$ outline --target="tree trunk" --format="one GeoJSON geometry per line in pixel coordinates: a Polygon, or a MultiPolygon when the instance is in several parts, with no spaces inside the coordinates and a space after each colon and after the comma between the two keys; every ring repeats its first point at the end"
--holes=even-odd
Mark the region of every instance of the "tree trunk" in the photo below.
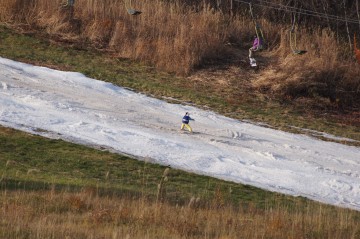
{"type": "Polygon", "coordinates": [[[348,38],[349,46],[351,52],[352,50],[352,43],[350,33],[348,24],[347,19],[346,3],[346,0],[343,0],[344,6],[345,19],[346,27],[348,38]]]}

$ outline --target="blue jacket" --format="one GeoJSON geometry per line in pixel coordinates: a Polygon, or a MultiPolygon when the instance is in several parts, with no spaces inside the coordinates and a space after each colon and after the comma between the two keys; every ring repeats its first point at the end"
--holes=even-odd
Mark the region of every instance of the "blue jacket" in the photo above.
{"type": "Polygon", "coordinates": [[[182,123],[187,124],[188,124],[190,120],[195,120],[193,119],[188,115],[185,115],[182,120],[182,123]]]}

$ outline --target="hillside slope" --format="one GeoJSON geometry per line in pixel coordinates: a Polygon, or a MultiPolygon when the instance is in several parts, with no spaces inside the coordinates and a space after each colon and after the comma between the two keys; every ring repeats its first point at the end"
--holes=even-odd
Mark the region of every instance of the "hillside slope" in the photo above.
{"type": "MultiPolygon", "coordinates": [[[[104,1],[77,0],[64,6],[60,0],[50,2],[45,0],[17,1],[4,0],[0,13],[0,22],[24,32],[38,34],[55,42],[83,49],[98,49],[111,53],[113,57],[135,60],[152,66],[159,70],[186,76],[194,74],[199,77],[198,68],[210,68],[210,81],[214,64],[224,68],[223,62],[235,60],[233,67],[240,66],[240,76],[234,81],[227,81],[228,87],[234,91],[225,90],[223,79],[216,82],[207,81],[206,74],[201,80],[204,85],[211,85],[216,90],[224,90],[224,96],[236,105],[243,102],[237,98],[236,91],[243,91],[242,85],[248,86],[246,91],[256,93],[261,97],[297,106],[319,111],[315,118],[322,114],[347,114],[339,120],[348,123],[358,125],[358,121],[350,122],[345,118],[358,119],[360,96],[360,68],[356,61],[351,37],[358,31],[359,20],[358,5],[353,1],[345,1],[340,5],[335,1],[318,2],[310,1],[251,1],[253,8],[249,8],[250,1],[223,1],[207,0],[199,2],[195,1],[175,1],[147,0],[134,2],[134,8],[141,9],[141,14],[136,16],[129,14],[123,1],[112,0],[104,1]],[[241,82],[243,74],[247,75],[248,67],[241,67],[247,59],[247,51],[256,32],[254,27],[261,28],[266,42],[265,53],[260,53],[256,56],[260,63],[260,74],[253,75],[244,82],[241,82]],[[292,47],[308,52],[303,55],[294,55],[292,47]],[[293,28],[292,39],[288,31],[293,28]]],[[[231,72],[223,71],[224,75],[231,75],[231,72]]],[[[217,72],[218,77],[223,72],[217,72]]]]}
{"type": "MultiPolygon", "coordinates": [[[[359,148],[314,139],[310,137],[278,131],[265,127],[239,121],[221,116],[211,111],[203,110],[191,106],[171,104],[106,83],[87,78],[78,73],[62,72],[15,62],[1,58],[0,67],[3,74],[0,79],[1,85],[0,101],[3,106],[0,113],[0,124],[45,136],[59,138],[87,145],[105,148],[132,155],[161,164],[198,173],[292,195],[299,195],[323,202],[359,210],[360,192],[358,187],[359,181],[360,162],[357,156],[360,154],[359,148]],[[191,112],[191,116],[197,120],[193,124],[195,134],[180,133],[179,128],[183,112],[191,112]]],[[[323,136],[331,138],[331,134],[323,136]]]]}

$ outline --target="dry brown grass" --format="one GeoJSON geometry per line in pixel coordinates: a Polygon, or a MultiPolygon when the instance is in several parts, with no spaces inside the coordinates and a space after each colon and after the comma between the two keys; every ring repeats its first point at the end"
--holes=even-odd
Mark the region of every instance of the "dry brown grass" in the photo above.
{"type": "Polygon", "coordinates": [[[181,5],[158,0],[133,1],[133,6],[145,13],[139,16],[132,16],[127,13],[124,2],[119,0],[98,1],[94,0],[77,0],[74,9],[61,7],[61,1],[33,0],[1,0],[4,2],[0,12],[1,21],[14,25],[24,25],[34,29],[39,28],[53,37],[81,42],[88,39],[95,47],[114,51],[117,56],[131,58],[152,64],[161,69],[180,74],[188,74],[197,66],[202,65],[207,59],[226,58],[225,43],[231,39],[241,44],[248,40],[253,31],[252,23],[246,18],[232,18],[228,15],[214,10],[208,5],[202,6],[200,11],[181,5]]]}
{"type": "Polygon", "coordinates": [[[0,198],[0,216],[1,220],[0,229],[0,238],[95,238],[218,238],[311,238],[330,238],[334,239],[355,238],[360,237],[360,225],[356,217],[357,213],[353,211],[310,204],[304,208],[299,207],[295,210],[278,206],[274,206],[263,209],[256,208],[251,205],[241,206],[236,209],[216,199],[208,204],[195,200],[187,205],[172,205],[165,203],[158,203],[139,198],[100,196],[93,192],[85,189],[79,193],[57,192],[53,190],[42,192],[16,191],[1,191],[0,198]]]}
{"type": "Polygon", "coordinates": [[[201,64],[204,59],[213,58],[221,51],[227,30],[223,23],[224,16],[206,6],[202,12],[195,12],[191,10],[186,10],[181,6],[160,1],[152,1],[148,0],[139,2],[136,7],[145,13],[140,16],[131,16],[127,12],[123,1],[117,0],[104,1],[88,0],[77,0],[74,9],[61,7],[61,1],[54,1],[38,0],[13,2],[8,0],[3,0],[5,4],[1,12],[1,20],[10,24],[26,24],[33,27],[39,27],[52,36],[81,41],[87,38],[97,47],[115,51],[118,56],[130,58],[153,64],[159,68],[183,74],[189,73],[193,67],[201,64]]]}
{"type": "Polygon", "coordinates": [[[357,60],[360,65],[360,49],[358,49],[356,40],[356,36],[354,33],[354,49],[357,60]]]}
{"type": "Polygon", "coordinates": [[[327,99],[329,103],[335,106],[351,106],[359,99],[360,93],[360,70],[356,62],[347,60],[342,56],[343,50],[337,42],[333,33],[326,30],[318,30],[311,33],[303,28],[298,46],[298,50],[307,50],[307,53],[302,55],[291,54],[288,31],[283,29],[282,36],[280,45],[276,53],[278,62],[275,66],[269,68],[261,73],[261,76],[253,81],[253,86],[261,91],[290,98],[307,97],[316,99],[323,98],[327,99]]]}

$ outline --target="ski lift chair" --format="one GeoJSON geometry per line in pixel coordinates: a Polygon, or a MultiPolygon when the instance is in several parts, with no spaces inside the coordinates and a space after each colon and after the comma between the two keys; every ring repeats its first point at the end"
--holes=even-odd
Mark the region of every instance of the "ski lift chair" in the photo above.
{"type": "Polygon", "coordinates": [[[131,6],[132,4],[131,5],[131,0],[130,1],[128,5],[127,0],[124,0],[125,6],[127,10],[128,14],[135,16],[136,15],[140,15],[142,12],[138,10],[137,10],[131,6]]]}
{"type": "Polygon", "coordinates": [[[297,43],[295,27],[296,17],[294,13],[294,16],[292,20],[292,26],[289,32],[290,34],[290,46],[293,53],[294,54],[301,55],[306,53],[308,51],[304,50],[301,50],[297,49],[297,43]]]}

